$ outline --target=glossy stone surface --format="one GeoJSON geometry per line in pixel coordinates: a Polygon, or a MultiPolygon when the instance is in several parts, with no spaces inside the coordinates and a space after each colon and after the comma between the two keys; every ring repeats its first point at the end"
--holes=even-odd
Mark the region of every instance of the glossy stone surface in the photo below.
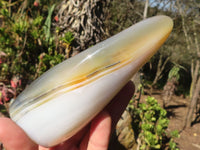
{"type": "Polygon", "coordinates": [[[173,22],[168,16],[157,16],[142,21],[136,24],[112,37],[96,45],[73,57],[59,64],[48,71],[36,80],[17,97],[10,107],[10,113],[11,117],[29,136],[32,140],[41,145],[47,147],[53,146],[71,137],[87,124],[92,118],[100,112],[139,69],[144,64],[151,58],[168,37],[173,27],[173,22]]]}

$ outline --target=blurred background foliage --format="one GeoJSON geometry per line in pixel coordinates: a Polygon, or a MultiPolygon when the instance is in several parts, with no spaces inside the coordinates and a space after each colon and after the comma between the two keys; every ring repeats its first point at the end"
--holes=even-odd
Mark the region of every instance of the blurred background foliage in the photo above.
{"type": "Polygon", "coordinates": [[[149,17],[157,15],[169,15],[174,21],[174,29],[166,43],[161,47],[159,51],[141,70],[143,73],[143,88],[151,89],[149,95],[152,89],[162,89],[164,97],[168,97],[168,99],[162,98],[167,102],[170,96],[174,94],[179,95],[183,95],[190,98],[192,110],[188,110],[185,126],[190,126],[192,121],[191,116],[194,112],[194,107],[196,107],[199,98],[200,86],[200,27],[200,0],[147,0],[98,0],[94,1],[88,0],[84,1],[80,0],[61,0],[57,1],[53,0],[0,0],[0,81],[0,104],[6,105],[12,97],[13,98],[21,92],[28,84],[50,68],[66,59],[73,56],[91,46],[115,34],[137,22],[149,17]]]}
{"type": "Polygon", "coordinates": [[[23,77],[23,83],[34,79],[43,72],[47,69],[64,60],[64,56],[62,52],[59,52],[56,48],[55,38],[51,32],[51,22],[52,14],[54,10],[53,4],[51,7],[49,1],[44,1],[40,5],[33,1],[15,1],[11,3],[7,1],[0,1],[1,10],[0,15],[1,16],[0,39],[1,44],[0,51],[5,53],[5,55],[0,57],[2,62],[0,67],[1,71],[1,80],[11,79],[14,76],[18,76],[23,77]]]}
{"type": "MultiPolygon", "coordinates": [[[[106,4],[107,8],[101,9],[103,16],[97,16],[97,12],[93,13],[96,17],[100,17],[101,24],[99,24],[102,36],[95,40],[92,34],[95,30],[88,29],[88,35],[79,40],[75,35],[77,34],[87,27],[87,18],[91,23],[95,22],[85,14],[85,16],[79,16],[84,19],[83,22],[77,21],[73,24],[74,28],[70,27],[66,25],[68,20],[73,22],[72,15],[67,18],[64,18],[63,14],[66,14],[69,8],[73,8],[73,4],[69,4],[69,1],[49,1],[19,0],[15,1],[0,1],[0,40],[1,44],[0,46],[1,56],[0,54],[1,64],[0,68],[1,70],[0,80],[12,79],[11,78],[17,75],[23,78],[23,83],[25,84],[34,79],[51,67],[67,58],[68,58],[83,50],[78,47],[76,43],[83,43],[89,39],[94,44],[119,32],[137,22],[143,19],[145,0],[125,0],[122,2],[118,0],[105,1],[93,3],[88,1],[88,5],[94,6],[90,11],[93,12],[96,6],[101,7],[106,4]]],[[[168,78],[167,74],[174,65],[178,64],[182,66],[180,78],[180,86],[190,87],[191,77],[190,73],[191,61],[198,58],[196,54],[194,41],[192,41],[194,32],[189,27],[190,23],[198,10],[190,11],[190,9],[198,9],[196,8],[191,8],[195,6],[184,1],[182,5],[188,6],[187,19],[186,25],[189,42],[191,42],[190,50],[187,50],[187,43],[185,42],[185,33],[182,28],[182,17],[175,6],[175,1],[169,1],[149,0],[148,17],[164,14],[171,16],[174,20],[174,29],[167,42],[163,45],[158,53],[153,57],[151,61],[144,66],[143,71],[149,76],[145,76],[145,79],[152,82],[154,86],[163,87],[168,78]],[[163,69],[160,68],[164,65],[163,69]],[[156,76],[158,76],[155,81],[156,76]]],[[[85,3],[77,1],[77,4],[80,3],[80,9],[75,12],[77,13],[90,8],[81,8],[85,3]]],[[[189,89],[185,88],[184,94],[189,94],[189,89]]],[[[82,47],[86,48],[92,46],[87,44],[82,47]]],[[[74,20],[79,17],[74,17],[74,20]]]]}

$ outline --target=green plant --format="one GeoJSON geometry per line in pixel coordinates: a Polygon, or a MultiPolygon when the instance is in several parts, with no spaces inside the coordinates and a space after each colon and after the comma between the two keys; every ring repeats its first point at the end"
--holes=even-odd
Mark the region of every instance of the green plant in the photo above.
{"type": "Polygon", "coordinates": [[[54,41],[54,37],[49,38],[48,42],[53,46],[48,47],[48,53],[43,53],[38,56],[39,61],[38,70],[38,74],[40,75],[44,72],[49,68],[50,68],[63,61],[66,57],[68,58],[69,58],[69,53],[71,49],[71,44],[74,39],[74,37],[72,33],[71,32],[67,32],[66,34],[65,32],[65,36],[59,39],[62,44],[62,45],[65,49],[66,56],[62,53],[57,53],[59,52],[54,50],[55,48],[54,41]]]}
{"type": "Polygon", "coordinates": [[[177,147],[177,145],[175,141],[174,140],[175,138],[179,138],[180,136],[179,132],[176,130],[172,131],[170,134],[171,138],[169,142],[169,148],[172,150],[179,150],[177,147]]]}
{"type": "Polygon", "coordinates": [[[42,53],[38,58],[39,60],[39,64],[37,68],[38,68],[37,72],[39,76],[40,75],[45,72],[48,68],[50,68],[63,61],[65,57],[63,56],[65,55],[55,53],[54,55],[46,54],[47,53],[42,53]]]}
{"type": "Polygon", "coordinates": [[[53,21],[51,21],[53,10],[54,12],[55,4],[51,5],[53,6],[49,6],[48,11],[48,15],[44,24],[43,29],[46,36],[45,35],[46,41],[50,41],[49,40],[51,36],[51,31],[50,33],[51,26],[51,22],[53,21]]]}
{"type": "MultiPolygon", "coordinates": [[[[133,128],[137,138],[139,150],[145,150],[160,149],[164,147],[164,138],[168,136],[165,130],[167,129],[169,122],[168,118],[167,117],[167,111],[162,108],[161,108],[156,99],[152,97],[148,97],[145,101],[147,102],[145,103],[140,103],[138,107],[133,107],[133,105],[129,106],[129,110],[131,110],[133,118],[133,128]]],[[[176,144],[173,139],[176,132],[172,132],[171,135],[172,138],[170,140],[169,146],[168,148],[172,150],[177,150],[176,144]]]]}
{"type": "MultiPolygon", "coordinates": [[[[0,73],[1,71],[0,80],[8,80],[17,75],[23,76],[24,80],[33,80],[48,69],[58,63],[64,60],[65,52],[58,49],[58,46],[56,46],[56,37],[50,32],[51,24],[51,19],[54,10],[55,4],[52,5],[46,4],[46,9],[43,9],[45,4],[44,2],[36,6],[30,5],[31,1],[30,0],[27,7],[19,11],[15,11],[14,8],[18,6],[13,6],[12,12],[10,15],[9,12],[10,6],[5,2],[0,2],[0,19],[3,21],[0,25],[0,52],[5,54],[4,56],[0,56],[0,73]],[[40,60],[40,56],[45,53],[44,59],[40,60]],[[32,6],[28,9],[26,8],[32,6]]],[[[21,2],[19,2],[23,6],[25,5],[21,2]]]]}
{"type": "Polygon", "coordinates": [[[180,78],[179,70],[180,72],[180,67],[175,65],[170,71],[168,75],[168,79],[170,79],[175,78],[177,82],[180,78]]]}
{"type": "Polygon", "coordinates": [[[67,55],[66,57],[69,58],[70,56],[71,49],[71,45],[74,39],[73,33],[71,32],[66,32],[64,36],[65,37],[61,37],[60,40],[62,43],[62,45],[65,49],[65,51],[67,55]]]}
{"type": "Polygon", "coordinates": [[[70,45],[74,39],[73,33],[71,32],[66,32],[63,38],[62,36],[60,39],[61,41],[70,45]]]}

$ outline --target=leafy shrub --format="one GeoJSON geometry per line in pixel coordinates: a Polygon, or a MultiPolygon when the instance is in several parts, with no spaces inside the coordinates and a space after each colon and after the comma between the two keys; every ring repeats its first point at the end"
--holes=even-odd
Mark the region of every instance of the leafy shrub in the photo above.
{"type": "MultiPolygon", "coordinates": [[[[163,148],[165,145],[164,143],[167,136],[167,134],[165,130],[168,128],[169,121],[167,117],[167,111],[162,108],[161,108],[156,99],[152,97],[148,97],[146,100],[146,103],[140,103],[137,109],[133,105],[133,100],[129,105],[129,110],[130,110],[133,117],[133,123],[132,121],[134,132],[135,132],[138,143],[140,150],[144,150],[159,149],[163,148]]],[[[178,135],[177,131],[172,131],[169,145],[169,149],[173,150],[177,150],[177,147],[175,141],[174,143],[174,138],[179,136],[178,135]]]]}
{"type": "Polygon", "coordinates": [[[72,33],[66,33],[66,37],[59,39],[57,35],[51,27],[52,23],[52,19],[55,6],[55,2],[47,0],[41,2],[36,4],[33,0],[28,1],[27,5],[22,1],[14,2],[0,1],[0,63],[0,104],[5,106],[6,110],[8,110],[8,106],[7,103],[19,93],[25,87],[27,83],[33,80],[50,68],[61,62],[66,58],[67,58],[65,49],[70,47],[70,45],[74,38],[72,33]],[[13,83],[13,78],[17,78],[15,77],[19,78],[20,86],[15,86],[13,83]],[[59,45],[61,43],[67,43],[67,46],[63,47],[59,45]],[[21,81],[23,82],[21,87],[21,81]],[[23,80],[21,79],[23,76],[23,80]]]}
{"type": "Polygon", "coordinates": [[[169,81],[170,80],[174,78],[176,79],[174,80],[178,81],[180,78],[180,73],[179,75],[180,67],[176,65],[174,66],[173,67],[169,72],[168,77],[169,81]]]}
{"type": "Polygon", "coordinates": [[[16,97],[18,88],[21,87],[21,79],[20,79],[16,76],[12,78],[10,82],[11,83],[7,85],[2,82],[0,82],[0,105],[4,106],[2,107],[0,107],[0,108],[1,111],[4,115],[9,116],[8,114],[10,113],[8,113],[9,105],[7,104],[8,100],[9,102],[11,98],[15,98],[16,97]]]}
{"type": "MultiPolygon", "coordinates": [[[[21,74],[27,76],[31,75],[35,71],[35,67],[34,64],[38,62],[35,58],[40,52],[41,46],[42,45],[38,42],[41,41],[42,35],[42,28],[35,22],[42,21],[42,17],[37,17],[34,19],[30,21],[27,15],[25,13],[23,16],[19,16],[15,14],[12,15],[14,16],[8,16],[8,15],[4,13],[0,14],[2,15],[4,20],[4,24],[0,28],[0,35],[1,39],[0,40],[1,44],[0,47],[0,51],[3,51],[7,55],[5,59],[3,60],[5,60],[0,67],[1,71],[1,78],[9,78],[16,74],[21,74]]],[[[7,12],[7,8],[5,8],[3,12],[7,12]]]]}
{"type": "MultiPolygon", "coordinates": [[[[51,25],[54,8],[55,4],[50,5],[47,3],[42,2],[41,4],[35,5],[35,2],[30,8],[26,8],[24,12],[23,10],[17,12],[15,11],[9,12],[8,2],[0,2],[0,49],[0,53],[6,54],[3,56],[0,55],[0,73],[1,71],[0,79],[10,79],[16,75],[22,76],[25,80],[33,80],[44,72],[48,69],[64,60],[65,56],[65,51],[61,48],[57,45],[64,39],[57,39],[56,35],[52,33],[51,25]],[[37,9],[33,7],[38,7],[43,8],[42,5],[46,5],[46,9],[37,9]]],[[[72,32],[70,36],[67,37],[67,44],[70,45],[73,40],[73,35],[72,32]]]]}

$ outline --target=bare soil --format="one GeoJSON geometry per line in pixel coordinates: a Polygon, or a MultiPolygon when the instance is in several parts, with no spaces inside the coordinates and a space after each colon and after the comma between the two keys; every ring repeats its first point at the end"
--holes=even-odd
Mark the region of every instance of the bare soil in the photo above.
{"type": "MultiPolygon", "coordinates": [[[[168,113],[168,117],[170,120],[168,131],[178,130],[180,133],[180,138],[177,138],[176,141],[180,150],[200,150],[200,118],[199,120],[197,119],[193,124],[191,128],[187,128],[183,130],[185,119],[187,114],[188,108],[190,102],[189,98],[184,98],[181,96],[173,96],[171,101],[168,104],[166,108],[166,109],[168,113]]],[[[163,103],[161,95],[161,91],[157,90],[155,91],[153,91],[152,96],[156,98],[161,106],[163,105],[163,103]]],[[[147,96],[143,95],[141,98],[141,101],[143,101],[147,96]]],[[[196,116],[195,114],[194,119],[196,116]]]]}

